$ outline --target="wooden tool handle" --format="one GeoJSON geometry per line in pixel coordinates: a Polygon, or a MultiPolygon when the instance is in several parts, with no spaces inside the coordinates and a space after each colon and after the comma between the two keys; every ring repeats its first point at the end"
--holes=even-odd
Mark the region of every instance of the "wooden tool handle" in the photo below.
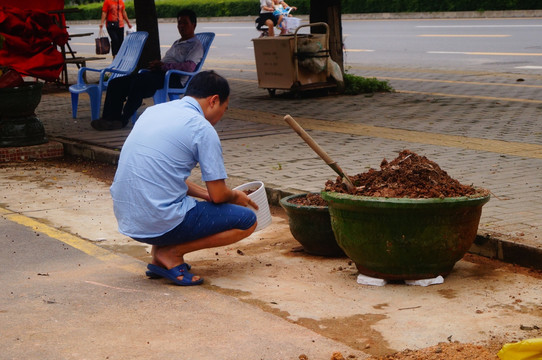
{"type": "Polygon", "coordinates": [[[334,161],[331,158],[314,140],[290,115],[285,115],[284,119],[290,126],[293,130],[297,132],[300,137],[325,161],[327,165],[331,167],[338,175],[345,179],[347,188],[350,190],[354,188],[353,184],[349,177],[345,174],[338,164],[334,161]]]}
{"type": "Polygon", "coordinates": [[[314,140],[290,115],[285,115],[284,119],[290,126],[293,130],[297,132],[300,137],[324,160],[326,164],[330,165],[335,163],[331,158],[314,140]]]}

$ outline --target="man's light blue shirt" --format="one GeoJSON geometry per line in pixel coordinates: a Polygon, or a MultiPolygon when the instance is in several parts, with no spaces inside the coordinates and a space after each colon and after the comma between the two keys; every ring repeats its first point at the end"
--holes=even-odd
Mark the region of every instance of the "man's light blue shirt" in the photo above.
{"type": "Polygon", "coordinates": [[[173,229],[182,222],[186,213],[195,206],[196,200],[187,195],[186,180],[195,166],[199,163],[203,181],[212,181],[227,178],[223,160],[221,144],[216,130],[204,117],[203,112],[199,104],[194,98],[185,96],[184,98],[150,107],[142,114],[123,145],[115,178],[110,190],[113,199],[114,211],[121,233],[134,238],[146,238],[160,236],[173,229]]]}

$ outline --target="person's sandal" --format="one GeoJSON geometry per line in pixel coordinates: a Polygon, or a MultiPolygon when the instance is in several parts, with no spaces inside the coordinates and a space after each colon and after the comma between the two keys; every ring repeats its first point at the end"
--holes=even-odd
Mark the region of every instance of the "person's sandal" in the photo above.
{"type": "Polygon", "coordinates": [[[187,264],[183,263],[171,269],[166,269],[156,265],[152,264],[148,264],[147,268],[154,273],[164,278],[168,279],[177,285],[184,286],[188,286],[199,285],[203,283],[203,277],[193,282],[192,280],[195,275],[187,271],[189,270],[187,264]],[[182,280],[177,279],[179,276],[183,276],[182,280]]]}
{"type": "Polygon", "coordinates": [[[114,121],[107,120],[102,118],[91,121],[91,126],[96,130],[100,131],[117,130],[121,129],[124,127],[121,121],[116,120],[114,121]]]}
{"type": "MultiPolygon", "coordinates": [[[[150,270],[147,270],[145,274],[147,274],[145,275],[151,279],[158,279],[163,277],[150,270]]],[[[189,270],[191,269],[191,265],[185,262],[187,270],[189,270]]]]}

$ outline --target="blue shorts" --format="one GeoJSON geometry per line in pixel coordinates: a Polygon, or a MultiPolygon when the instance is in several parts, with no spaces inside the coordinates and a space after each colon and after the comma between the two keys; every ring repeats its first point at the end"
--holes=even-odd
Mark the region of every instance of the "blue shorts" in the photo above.
{"type": "Polygon", "coordinates": [[[160,236],[151,238],[134,238],[134,240],[148,244],[161,246],[181,244],[233,229],[237,229],[246,230],[256,223],[256,215],[253,210],[242,206],[227,203],[221,204],[215,204],[211,202],[203,201],[198,201],[195,207],[188,212],[181,224],[168,232],[160,236]]]}

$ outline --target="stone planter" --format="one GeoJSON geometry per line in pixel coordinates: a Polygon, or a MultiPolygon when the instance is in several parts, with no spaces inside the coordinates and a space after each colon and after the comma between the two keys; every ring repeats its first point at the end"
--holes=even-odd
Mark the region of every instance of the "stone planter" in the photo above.
{"type": "Polygon", "coordinates": [[[423,199],[367,197],[329,192],[322,192],[322,196],[328,203],[333,231],[339,245],[355,263],[360,273],[369,276],[389,280],[416,280],[448,275],[457,261],[461,259],[475,240],[483,205],[489,201],[490,196],[423,199]]]}
{"type": "Polygon", "coordinates": [[[297,194],[280,199],[280,204],[284,209],[289,218],[289,222],[290,230],[294,238],[302,245],[304,250],[309,254],[332,257],[336,257],[345,256],[344,252],[338,245],[335,239],[331,225],[329,211],[327,206],[308,206],[293,204],[289,200],[300,197],[305,197],[307,194],[297,194]]]}
{"type": "Polygon", "coordinates": [[[26,82],[22,85],[16,87],[0,88],[0,147],[8,147],[38,145],[48,141],[45,135],[45,131],[42,122],[35,116],[35,110],[41,100],[41,93],[43,84],[38,82],[26,82]]]}

